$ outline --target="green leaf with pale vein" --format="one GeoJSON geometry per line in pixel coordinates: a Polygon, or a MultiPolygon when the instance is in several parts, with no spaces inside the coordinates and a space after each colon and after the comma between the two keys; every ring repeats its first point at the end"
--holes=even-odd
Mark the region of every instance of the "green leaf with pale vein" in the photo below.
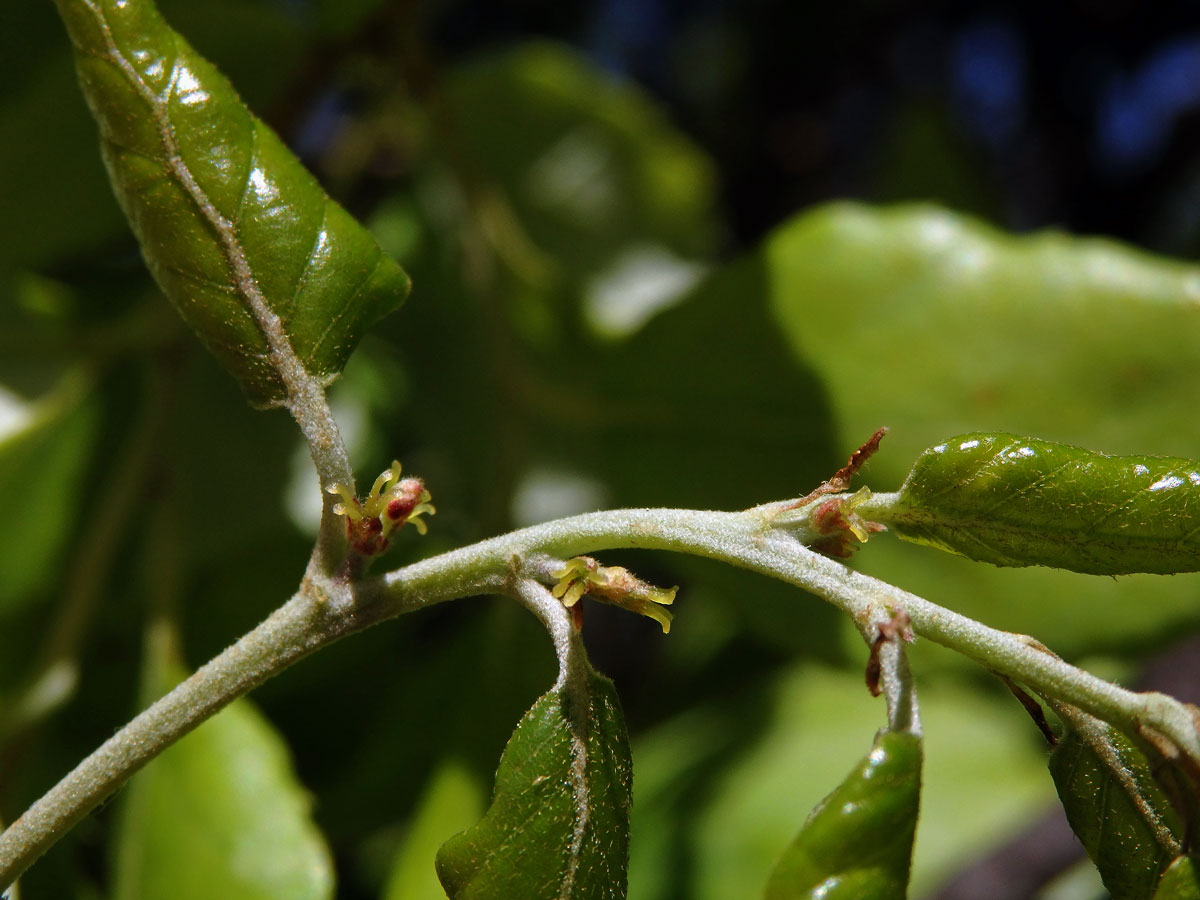
{"type": "Polygon", "coordinates": [[[613,683],[590,669],[581,686],[557,688],[542,696],[520,721],[501,758],[492,805],[479,823],[446,843],[437,855],[437,872],[451,900],[619,900],[626,896],[631,783],[632,777],[627,735],[613,683]]]}
{"type": "Polygon", "coordinates": [[[247,110],[228,81],[163,20],[150,0],[55,0],[73,41],[80,84],[100,128],[102,151],[116,194],[136,233],[151,272],[192,329],[240,383],[253,403],[263,405],[283,404],[306,378],[323,384],[337,375],[366,328],[401,304],[410,287],[406,274],[350,215],[331,199],[271,130],[247,110]]]}
{"type": "Polygon", "coordinates": [[[1075,731],[1068,731],[1052,751],[1048,765],[1071,826],[1098,869],[1106,887],[1115,900],[1147,900],[1155,895],[1162,873],[1179,852],[1180,823],[1162,790],[1154,780],[1147,758],[1119,733],[1106,727],[1103,736],[1109,744],[1118,773],[1075,731]]]}
{"type": "MultiPolygon", "coordinates": [[[[122,809],[116,852],[115,900],[281,900],[328,900],[334,896],[332,860],[323,839],[310,817],[310,798],[294,776],[286,745],[270,723],[246,699],[236,701],[150,762],[121,795],[122,809]]],[[[164,672],[150,676],[163,692],[187,674],[177,664],[166,663],[164,672]]],[[[151,670],[165,662],[150,660],[151,670]]]]}
{"type": "Polygon", "coordinates": [[[1051,566],[1089,574],[1115,575],[1139,572],[1165,574],[1200,570],[1200,461],[1168,457],[1110,456],[1062,444],[1005,434],[972,433],[954,437],[927,450],[917,459],[896,500],[878,516],[898,536],[1000,566],[1051,566]]]}
{"type": "Polygon", "coordinates": [[[766,900],[800,900],[804,898],[835,900],[892,900],[906,896],[920,797],[922,752],[920,737],[906,732],[884,732],[876,737],[873,749],[832,793],[815,808],[772,872],[765,893],[766,900]]]}

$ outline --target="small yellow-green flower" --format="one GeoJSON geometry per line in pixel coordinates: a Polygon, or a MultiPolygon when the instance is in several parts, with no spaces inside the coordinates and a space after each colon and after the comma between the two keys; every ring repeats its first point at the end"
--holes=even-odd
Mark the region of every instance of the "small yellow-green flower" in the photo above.
{"type": "Polygon", "coordinates": [[[831,556],[843,558],[849,557],[858,543],[865,543],[871,534],[884,530],[884,526],[864,519],[855,509],[872,496],[870,490],[864,486],[849,497],[837,496],[831,497],[820,504],[812,515],[812,519],[818,533],[825,536],[813,543],[814,549],[831,556]]]}
{"type": "Polygon", "coordinates": [[[584,594],[599,600],[652,618],[660,624],[664,633],[669,633],[672,614],[661,607],[674,603],[677,587],[666,589],[656,587],[639,579],[623,567],[604,567],[591,557],[581,556],[569,560],[563,569],[552,574],[558,581],[551,591],[554,597],[561,599],[564,605],[569,608],[575,605],[584,594]]]}
{"type": "Polygon", "coordinates": [[[341,496],[341,502],[334,506],[334,512],[346,517],[347,537],[354,550],[364,556],[376,556],[387,548],[391,532],[410,521],[421,535],[426,533],[427,527],[421,516],[437,512],[430,502],[431,495],[419,478],[401,478],[401,464],[396,460],[375,481],[366,498],[361,501],[356,497],[353,487],[340,484],[329,487],[327,492],[341,496]]]}

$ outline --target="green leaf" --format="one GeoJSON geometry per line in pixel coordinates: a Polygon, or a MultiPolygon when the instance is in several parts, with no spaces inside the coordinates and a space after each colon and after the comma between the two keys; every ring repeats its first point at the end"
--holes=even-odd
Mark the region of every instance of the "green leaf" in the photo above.
{"type": "Polygon", "coordinates": [[[1146,757],[1121,734],[1101,723],[1099,737],[1111,758],[1111,765],[1077,732],[1069,729],[1050,754],[1049,767],[1069,822],[1101,874],[1101,878],[1115,900],[1137,900],[1153,897],[1162,873],[1179,852],[1179,822],[1159,785],[1154,780],[1146,757]]]}
{"type": "Polygon", "coordinates": [[[1113,241],[1046,232],[1017,237],[950,211],[928,206],[903,206],[879,209],[844,203],[817,208],[776,229],[762,249],[771,273],[770,295],[778,319],[798,356],[822,374],[843,431],[856,438],[884,424],[891,426],[886,452],[871,461],[875,473],[902,475],[904,462],[949,433],[985,430],[1039,435],[1123,453],[1146,452],[1185,455],[1195,442],[1179,425],[1200,402],[1200,385],[1192,376],[1200,362],[1200,319],[1196,305],[1200,270],[1193,264],[1157,257],[1113,241]]]}
{"type": "Polygon", "coordinates": [[[434,860],[439,847],[448,837],[471,826],[482,815],[485,799],[483,786],[460,761],[451,760],[442,763],[434,773],[411,822],[393,864],[383,896],[384,900],[444,900],[445,896],[437,877],[434,860]]]}
{"type": "Polygon", "coordinates": [[[118,198],[142,246],[144,256],[156,280],[206,346],[239,381],[254,404],[281,404],[306,376],[324,383],[336,376],[366,328],[401,304],[410,286],[406,274],[343,209],[331,200],[276,135],[246,109],[227,80],[165,23],[149,0],[56,0],[75,47],[80,84],[100,128],[102,151],[118,198]]]}
{"type": "MultiPolygon", "coordinates": [[[[638,776],[635,783],[630,897],[660,900],[678,897],[681,871],[691,872],[687,895],[700,900],[725,900],[754,894],[796,833],[799,822],[863,755],[863,736],[877,729],[883,706],[864,691],[861,667],[833,669],[804,660],[759,680],[763,689],[735,691],[729,673],[739,667],[727,661],[718,674],[734,701],[717,709],[711,690],[689,709],[633,740],[638,776]],[[712,760],[711,747],[731,744],[736,752],[712,760]],[[747,727],[760,737],[747,744],[747,727]],[[765,733],[753,724],[765,720],[765,733]]],[[[921,782],[920,837],[913,863],[910,892],[920,898],[931,894],[968,859],[979,857],[1020,829],[1057,799],[1045,770],[1046,755],[1021,728],[1023,712],[991,685],[966,678],[940,677],[921,683],[921,720],[927,736],[921,782]]],[[[907,653],[921,672],[937,664],[941,649],[918,640],[907,653]]],[[[861,635],[848,624],[842,638],[848,652],[862,647],[861,635]]]]}
{"type": "MultiPolygon", "coordinates": [[[[459,67],[448,80],[446,94],[456,136],[471,167],[503,192],[546,264],[576,276],[599,271],[632,249],[658,251],[644,258],[666,260],[677,254],[688,258],[711,249],[718,229],[713,216],[716,183],[711,160],[640,91],[596,67],[572,50],[546,42],[533,42],[459,67]]],[[[504,230],[502,221],[494,239],[508,261],[520,266],[536,266],[516,233],[504,230]]]]}
{"type": "Polygon", "coordinates": [[[770,876],[765,893],[767,900],[790,900],[794,898],[844,898],[848,900],[889,900],[906,896],[920,795],[922,750],[920,737],[904,732],[884,732],[876,737],[874,747],[834,792],[818,804],[770,876]]]}
{"type": "Polygon", "coordinates": [[[1110,456],[1061,444],[1004,434],[972,433],[951,438],[924,452],[915,463],[896,500],[881,511],[879,518],[900,537],[1001,566],[1046,565],[1083,573],[1111,575],[1141,572],[1165,574],[1200,570],[1200,462],[1180,458],[1110,456]]]}
{"type": "MultiPolygon", "coordinates": [[[[814,209],[777,228],[757,255],[768,269],[767,295],[793,351],[825,384],[841,447],[853,447],[882,424],[892,428],[880,451],[864,469],[863,483],[881,490],[898,485],[919,453],[951,434],[979,431],[1025,434],[1113,453],[1197,456],[1194,435],[1183,426],[1200,406],[1200,312],[1195,301],[1200,272],[1195,264],[1157,257],[1113,241],[1046,232],[1014,236],[952,211],[929,206],[877,208],[841,203],[814,209]]],[[[1062,655],[1125,653],[1200,622],[1194,579],[1133,576],[1116,581],[1045,568],[995,570],[954,556],[880,542],[855,563],[865,571],[1003,629],[1035,634],[1062,655]],[[1052,596],[1069,596],[1088,616],[1064,616],[1052,596]]],[[[844,452],[829,455],[829,467],[841,462],[844,452]]]]}
{"type": "MultiPolygon", "coordinates": [[[[310,817],[310,799],[293,774],[286,745],[276,731],[247,700],[238,700],[159,756],[135,777],[122,795],[123,807],[117,850],[115,900],[281,900],[325,900],[334,896],[330,854],[310,817]]],[[[165,690],[187,674],[175,663],[156,682],[165,690]]]]}
{"type": "Polygon", "coordinates": [[[1171,863],[1163,875],[1153,896],[1153,900],[1200,900],[1200,879],[1198,879],[1194,864],[1190,858],[1181,856],[1171,863]]]}
{"type": "MultiPolygon", "coordinates": [[[[96,408],[87,399],[83,378],[68,375],[58,388],[38,402],[23,408],[24,425],[0,438],[0,494],[5,498],[0,514],[0,584],[0,616],[27,604],[35,592],[59,574],[61,554],[89,506],[89,497],[80,489],[97,425],[96,408]]],[[[21,409],[14,399],[0,397],[0,405],[21,409]]]]}
{"type": "Polygon", "coordinates": [[[626,731],[612,682],[587,667],[586,694],[571,688],[557,688],[542,696],[521,720],[500,761],[492,805],[479,823],[446,843],[437,855],[437,872],[451,900],[573,900],[625,898],[632,771],[626,731]]]}

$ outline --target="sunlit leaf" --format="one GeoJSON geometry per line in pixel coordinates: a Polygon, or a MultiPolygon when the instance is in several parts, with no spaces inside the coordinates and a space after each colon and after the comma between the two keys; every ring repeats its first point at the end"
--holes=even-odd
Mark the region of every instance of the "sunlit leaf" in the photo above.
{"type": "Polygon", "coordinates": [[[438,848],[451,836],[472,826],[482,813],[486,798],[483,787],[461,762],[451,759],[441,763],[431,778],[425,794],[408,825],[388,878],[383,900],[444,900],[445,894],[438,880],[434,862],[438,848]]]}
{"type": "Polygon", "coordinates": [[[1163,874],[1152,900],[1200,900],[1200,879],[1198,879],[1194,864],[1189,857],[1178,857],[1163,874]]]}
{"type": "Polygon", "coordinates": [[[1048,565],[1086,573],[1111,575],[1138,572],[1172,573],[1200,570],[1200,461],[1158,457],[1113,457],[1065,445],[1011,435],[975,433],[955,437],[926,450],[917,460],[896,501],[879,516],[898,536],[1001,566],[1048,565]]]}
{"type": "Polygon", "coordinates": [[[437,857],[437,872],[451,900],[576,900],[626,897],[631,775],[628,741],[613,683],[595,672],[589,673],[585,698],[562,687],[542,696],[520,722],[500,761],[492,805],[478,824],[444,844],[437,857]]]}
{"type": "Polygon", "coordinates": [[[1153,897],[1162,873],[1179,852],[1179,823],[1159,785],[1153,779],[1147,759],[1124,736],[1104,726],[1103,736],[1119,771],[1115,771],[1074,730],[1066,733],[1051,753],[1049,767],[1070,824],[1100,872],[1105,885],[1116,900],[1138,900],[1153,897]]]}
{"type": "MultiPolygon", "coordinates": [[[[310,799],[292,771],[288,749],[274,729],[247,700],[238,700],[152,761],[121,795],[123,806],[116,856],[115,900],[275,900],[326,900],[333,897],[333,870],[329,852],[310,817],[310,799]]],[[[168,665],[159,683],[163,691],[186,675],[177,665],[168,665]]]]}
{"type": "Polygon", "coordinates": [[[791,900],[795,898],[862,900],[892,900],[906,896],[920,795],[922,749],[920,737],[904,732],[884,732],[877,736],[872,751],[812,813],[771,874],[765,893],[767,900],[791,900]]]}
{"type": "MultiPolygon", "coordinates": [[[[881,425],[891,426],[889,435],[860,478],[874,490],[894,490],[920,452],[951,434],[977,431],[1018,433],[1119,454],[1198,456],[1194,436],[1183,426],[1200,406],[1200,304],[1200,267],[1135,250],[1118,242],[1046,232],[1015,237],[963,215],[928,206],[881,208],[839,203],[810,211],[777,228],[757,255],[768,270],[767,294],[797,358],[817,372],[826,386],[842,446],[851,447],[881,425]]],[[[1114,582],[1043,568],[1004,571],[890,542],[877,542],[855,564],[875,575],[1005,629],[1035,634],[1060,653],[1105,652],[1154,640],[1200,620],[1194,579],[1133,575],[1114,582]],[[1047,597],[1069,597],[1088,616],[1066,616],[1047,597]]]]}
{"type": "Polygon", "coordinates": [[[874,472],[901,474],[906,461],[950,432],[1005,431],[1106,448],[1112,452],[1186,455],[1195,442],[1177,426],[1197,404],[1200,388],[1190,376],[1200,361],[1200,267],[1147,254],[1116,242],[1048,232],[1017,237],[941,208],[912,206],[878,209],[838,203],[801,215],[777,229],[763,247],[771,275],[770,296],[779,321],[798,355],[825,377],[841,426],[853,434],[869,434],[882,423],[891,426],[885,452],[872,461],[874,472]]]}
{"type": "Polygon", "coordinates": [[[239,380],[252,401],[263,405],[284,401],[299,369],[323,382],[337,375],[365,329],[401,303],[409,288],[406,274],[340,206],[331,201],[275,134],[245,108],[227,80],[164,22],[150,0],[57,0],[74,44],[80,83],[100,127],[102,150],[119,200],[140,240],[146,261],[157,281],[204,343],[239,380]]]}

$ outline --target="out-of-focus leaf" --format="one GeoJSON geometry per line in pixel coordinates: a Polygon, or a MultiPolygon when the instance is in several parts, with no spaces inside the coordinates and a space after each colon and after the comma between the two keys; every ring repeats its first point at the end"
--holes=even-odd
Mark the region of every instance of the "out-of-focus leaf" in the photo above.
{"type": "Polygon", "coordinates": [[[872,751],[814,810],[773,871],[766,887],[766,900],[797,898],[843,898],[847,900],[895,900],[906,895],[919,805],[922,755],[920,738],[912,733],[887,731],[877,735],[872,751]]]}
{"type": "MultiPolygon", "coordinates": [[[[89,504],[80,487],[97,423],[96,408],[87,400],[85,380],[69,375],[58,388],[39,402],[21,410],[25,424],[0,438],[0,493],[5,499],[0,512],[0,611],[3,616],[24,605],[35,592],[62,569],[60,557],[89,504]]],[[[0,396],[0,404],[9,406],[10,414],[17,415],[18,406],[0,396]]]]}
{"type": "Polygon", "coordinates": [[[1163,875],[1152,900],[1200,900],[1200,883],[1192,860],[1188,857],[1179,857],[1171,864],[1163,875]]]}
{"type": "Polygon", "coordinates": [[[238,379],[253,403],[274,404],[286,399],[289,364],[319,379],[328,381],[338,373],[365,329],[402,302],[410,286],[404,272],[340,206],[333,202],[268,127],[246,110],[227,80],[164,22],[150,0],[57,0],[74,44],[80,82],[100,129],[104,157],[119,200],[131,222],[153,275],[201,340],[238,379]]]}
{"type": "MultiPolygon", "coordinates": [[[[1114,453],[1198,456],[1194,435],[1181,426],[1200,405],[1200,304],[1200,268],[1133,250],[1115,242],[1047,233],[1017,238],[945,210],[919,206],[878,209],[840,203],[804,214],[776,230],[762,250],[775,314],[798,357],[817,372],[828,389],[838,431],[849,446],[885,423],[892,431],[860,477],[875,490],[895,489],[918,454],[950,434],[979,431],[1026,434],[1114,453]]],[[[1116,582],[1038,568],[1002,572],[942,554],[880,542],[858,556],[857,566],[1003,629],[1033,633],[1059,652],[1117,651],[1134,642],[1145,643],[1200,620],[1195,580],[1134,575],[1116,582]],[[1088,616],[1066,616],[1048,597],[1068,597],[1088,616]]]]}
{"type": "MultiPolygon", "coordinates": [[[[655,247],[688,257],[707,252],[713,244],[715,179],[710,161],[682,133],[672,127],[645,96],[559,46],[533,43],[459,69],[447,84],[447,102],[468,166],[504,191],[537,249],[550,256],[553,265],[576,276],[597,272],[629,249],[655,247]]],[[[495,235],[503,252],[520,253],[519,237],[511,231],[495,235]]]]}
{"type": "Polygon", "coordinates": [[[542,696],[521,720],[500,761],[492,805],[478,824],[447,842],[437,854],[437,872],[451,900],[575,900],[626,897],[631,779],[631,765],[624,723],[612,682],[593,671],[588,675],[586,696],[560,687],[542,696]]]}
{"type": "Polygon", "coordinates": [[[451,760],[442,763],[434,773],[419,806],[410,822],[388,878],[383,900],[445,900],[446,895],[438,881],[434,861],[439,847],[452,835],[473,825],[483,812],[485,797],[479,781],[459,762],[451,760]]]}
{"type": "Polygon", "coordinates": [[[1144,572],[1165,574],[1200,570],[1200,461],[1159,457],[1112,457],[1066,445],[1012,435],[975,433],[953,437],[924,452],[916,461],[895,502],[881,511],[879,519],[900,537],[1001,566],[1047,565],[1085,573],[1110,575],[1144,572]]]}
{"type": "Polygon", "coordinates": [[[1127,453],[1148,452],[1186,456],[1195,443],[1178,425],[1195,407],[1200,388],[1190,376],[1200,359],[1200,267],[1142,253],[1113,241],[1046,233],[1018,238],[949,211],[928,207],[871,208],[839,203],[802,215],[778,229],[765,244],[774,310],[797,354],[826,378],[843,429],[868,434],[881,423],[892,426],[885,452],[872,461],[875,472],[902,475],[904,463],[951,432],[996,431],[1029,434],[1127,453]]]}
{"type": "Polygon", "coordinates": [[[1162,873],[1179,852],[1181,827],[1163,792],[1153,778],[1146,757],[1116,731],[1102,725],[1115,762],[1123,770],[1121,779],[1073,729],[1066,733],[1050,755],[1049,767],[1069,822],[1101,874],[1104,884],[1116,900],[1140,900],[1154,896],[1162,873]],[[1164,834],[1173,839],[1173,847],[1164,846],[1164,834]]]}
{"type": "MultiPolygon", "coordinates": [[[[287,748],[275,730],[247,700],[238,700],[166,751],[137,775],[122,795],[123,808],[116,852],[115,900],[210,900],[216,896],[228,900],[325,900],[334,896],[331,855],[309,815],[310,799],[292,771],[287,748]]],[[[164,691],[187,674],[176,664],[168,664],[150,679],[164,691]]],[[[163,662],[150,660],[150,672],[155,672],[163,662]]]]}

